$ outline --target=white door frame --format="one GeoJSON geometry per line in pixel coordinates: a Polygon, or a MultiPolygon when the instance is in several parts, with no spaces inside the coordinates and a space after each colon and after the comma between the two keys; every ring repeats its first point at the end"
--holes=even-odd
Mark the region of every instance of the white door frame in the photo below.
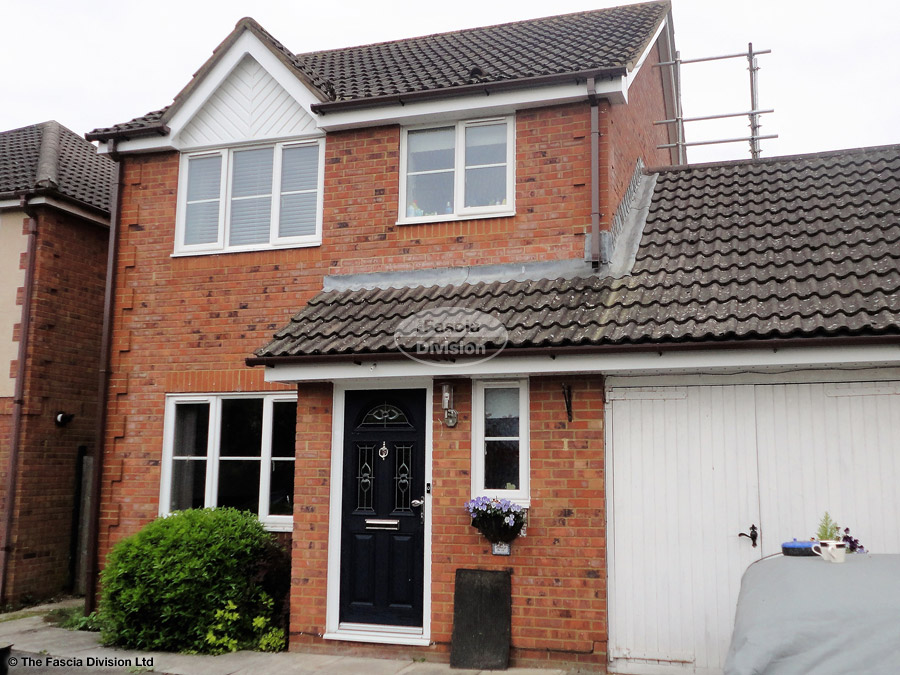
{"type": "Polygon", "coordinates": [[[425,483],[432,483],[433,421],[431,411],[433,400],[433,382],[431,378],[411,378],[400,380],[348,380],[334,383],[332,414],[332,441],[330,485],[328,554],[325,639],[392,644],[426,646],[430,644],[431,615],[432,495],[425,493],[423,547],[423,619],[421,628],[381,626],[357,624],[348,625],[340,623],[340,566],[342,518],[342,479],[344,452],[345,399],[347,391],[382,389],[425,389],[425,483]]]}

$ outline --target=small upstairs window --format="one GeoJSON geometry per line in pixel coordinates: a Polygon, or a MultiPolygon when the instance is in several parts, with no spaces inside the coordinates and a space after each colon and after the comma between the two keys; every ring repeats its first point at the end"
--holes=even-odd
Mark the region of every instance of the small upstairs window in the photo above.
{"type": "Polygon", "coordinates": [[[435,127],[404,129],[401,142],[401,211],[399,223],[431,222],[466,218],[514,215],[514,117],[503,118],[476,120],[435,127]]]}
{"type": "Polygon", "coordinates": [[[175,253],[184,255],[283,247],[316,245],[321,244],[323,164],[324,140],[284,143],[255,147],[235,148],[185,154],[182,158],[175,253]]]}

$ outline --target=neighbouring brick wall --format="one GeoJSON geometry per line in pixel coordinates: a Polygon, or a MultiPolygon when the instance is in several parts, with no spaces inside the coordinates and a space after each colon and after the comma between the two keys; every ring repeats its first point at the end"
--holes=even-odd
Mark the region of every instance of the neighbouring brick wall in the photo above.
{"type": "Polygon", "coordinates": [[[325,384],[300,386],[295,499],[299,513],[295,513],[291,615],[291,648],[375,655],[412,654],[447,660],[452,632],[455,572],[458,568],[508,570],[512,573],[512,661],[517,665],[545,666],[576,663],[602,667],[606,660],[607,618],[606,528],[604,480],[604,414],[602,377],[533,377],[530,382],[531,506],[526,536],[513,542],[511,557],[491,556],[490,545],[472,526],[462,504],[471,497],[471,381],[454,379],[454,404],[460,415],[457,428],[443,426],[439,393],[432,402],[433,448],[433,479],[432,584],[430,588],[433,648],[416,648],[325,642],[318,638],[325,628],[328,511],[330,463],[331,387],[325,384]],[[561,384],[572,385],[573,422],[568,422],[561,384]]]}
{"type": "Polygon", "coordinates": [[[6,484],[8,473],[8,464],[12,430],[13,397],[0,397],[0,514],[5,509],[6,497],[6,484]]]}
{"type": "Polygon", "coordinates": [[[64,590],[69,582],[70,541],[75,500],[78,453],[82,445],[90,454],[96,450],[97,393],[108,233],[106,228],[51,209],[40,209],[37,221],[37,244],[26,371],[15,512],[6,601],[13,603],[52,596],[64,590]],[[73,420],[62,429],[53,423],[57,410],[76,415],[73,420]]]}

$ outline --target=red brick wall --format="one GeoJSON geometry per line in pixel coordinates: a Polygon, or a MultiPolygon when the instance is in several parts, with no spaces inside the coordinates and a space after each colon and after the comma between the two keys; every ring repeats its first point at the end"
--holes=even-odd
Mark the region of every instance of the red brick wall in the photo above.
{"type": "Polygon", "coordinates": [[[108,234],[107,229],[54,210],[42,209],[38,217],[37,253],[33,289],[19,461],[15,518],[8,576],[8,603],[51,596],[63,591],[68,581],[71,530],[79,446],[85,446],[88,452],[96,451],[95,435],[98,376],[108,234]],[[60,429],[53,423],[57,410],[76,415],[69,425],[60,429]]]}
{"type": "Polygon", "coordinates": [[[324,244],[320,250],[330,273],[361,273],[377,271],[576,258],[584,255],[584,234],[590,221],[589,107],[586,103],[519,112],[516,117],[516,216],[433,224],[397,225],[400,127],[388,127],[329,134],[326,155],[324,244]]]}
{"type": "Polygon", "coordinates": [[[291,618],[291,646],[295,649],[377,654],[419,654],[446,661],[452,632],[455,571],[460,568],[510,570],[512,574],[512,655],[515,665],[604,664],[606,657],[606,550],[603,431],[603,385],[600,377],[533,377],[530,383],[531,503],[526,537],[515,540],[510,557],[492,557],[489,543],[472,527],[462,504],[471,497],[471,381],[453,379],[454,403],[459,413],[459,425],[453,429],[443,426],[439,394],[432,403],[433,446],[432,621],[432,649],[418,649],[326,642],[315,637],[324,631],[325,621],[331,410],[331,386],[306,384],[300,388],[295,503],[303,506],[295,513],[291,618]],[[568,422],[561,384],[572,385],[573,422],[568,422]]]}
{"type": "Polygon", "coordinates": [[[111,385],[101,524],[101,560],[112,541],[135,531],[157,514],[165,393],[170,392],[252,391],[279,388],[263,382],[263,369],[247,369],[243,361],[322,287],[323,275],[582,257],[590,218],[588,105],[583,103],[523,112],[517,116],[517,216],[513,217],[406,226],[396,226],[398,207],[399,126],[339,133],[327,136],[323,245],[311,248],[172,258],[179,155],[170,153],[126,158],[118,260],[111,385]]]}
{"type": "Polygon", "coordinates": [[[638,157],[642,158],[647,167],[670,165],[670,150],[657,149],[657,145],[667,144],[669,140],[665,125],[653,125],[654,121],[667,119],[663,96],[662,79],[665,69],[652,66],[660,62],[658,44],[652,50],[629,89],[627,105],[614,106],[609,110],[607,132],[609,141],[609,181],[611,214],[615,212],[630,183],[638,157]]]}

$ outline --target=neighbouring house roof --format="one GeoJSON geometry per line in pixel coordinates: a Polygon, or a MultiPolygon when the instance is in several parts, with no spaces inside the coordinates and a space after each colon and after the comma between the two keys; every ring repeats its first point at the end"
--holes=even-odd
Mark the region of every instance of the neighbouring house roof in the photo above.
{"type": "MultiPolygon", "coordinates": [[[[269,46],[320,98],[322,110],[333,104],[370,102],[382,97],[419,95],[427,93],[446,95],[468,91],[474,85],[485,87],[502,83],[528,85],[536,78],[603,75],[628,72],[632,69],[669,11],[671,3],[666,0],[515,22],[361,46],[308,53],[293,54],[252,19],[241,19],[232,35],[215,51],[219,54],[236,33],[249,29],[269,46]]],[[[166,121],[190,88],[190,84],[176,98],[172,106],[111,127],[96,129],[87,135],[91,140],[134,137],[143,134],[166,133],[166,121]]],[[[205,74],[209,62],[195,74],[195,81],[205,74]]]]}
{"type": "Polygon", "coordinates": [[[54,120],[33,125],[0,133],[0,199],[17,198],[24,194],[52,194],[108,214],[110,207],[110,194],[116,163],[107,156],[98,155],[95,146],[54,120]]]}
{"type": "Polygon", "coordinates": [[[617,279],[603,277],[323,292],[315,297],[248,362],[340,355],[385,354],[398,351],[392,337],[400,322],[424,308],[454,306],[481,310],[499,319],[510,333],[507,349],[615,346],[687,343],[703,344],[753,340],[900,335],[900,145],[798,156],[659,169],[652,200],[631,274],[617,279]]]}

